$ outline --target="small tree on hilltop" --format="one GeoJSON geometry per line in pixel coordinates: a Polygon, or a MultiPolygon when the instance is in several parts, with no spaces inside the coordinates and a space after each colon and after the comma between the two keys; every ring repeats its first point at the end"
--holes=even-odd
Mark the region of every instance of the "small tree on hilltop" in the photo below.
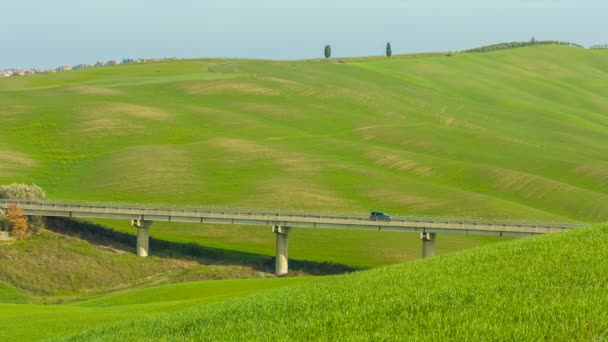
{"type": "Polygon", "coordinates": [[[9,224],[10,234],[17,239],[26,238],[28,230],[28,225],[23,211],[18,205],[12,204],[5,212],[5,217],[9,224]]]}
{"type": "Polygon", "coordinates": [[[392,55],[392,50],[390,42],[388,42],[386,46],[386,55],[389,59],[392,55]]]}
{"type": "Polygon", "coordinates": [[[324,51],[324,55],[326,59],[331,57],[331,47],[330,45],[326,45],[324,51]]]}

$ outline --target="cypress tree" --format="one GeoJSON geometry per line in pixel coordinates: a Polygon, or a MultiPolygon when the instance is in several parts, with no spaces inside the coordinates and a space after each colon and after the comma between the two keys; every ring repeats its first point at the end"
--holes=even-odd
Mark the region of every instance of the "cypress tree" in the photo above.
{"type": "Polygon", "coordinates": [[[324,50],[324,54],[325,58],[330,58],[331,56],[331,47],[330,45],[326,45],[324,50]]]}
{"type": "Polygon", "coordinates": [[[386,46],[386,55],[389,59],[392,55],[392,50],[390,42],[388,42],[386,46]]]}

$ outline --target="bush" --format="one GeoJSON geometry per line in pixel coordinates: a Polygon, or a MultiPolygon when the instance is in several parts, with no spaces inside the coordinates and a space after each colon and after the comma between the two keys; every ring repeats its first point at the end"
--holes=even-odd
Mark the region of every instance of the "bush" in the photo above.
{"type": "Polygon", "coordinates": [[[42,189],[36,185],[32,184],[32,185],[13,183],[13,184],[2,186],[0,186],[0,199],[14,199],[37,200],[43,199],[46,197],[46,193],[42,189]]]}
{"type": "MultiPolygon", "coordinates": [[[[45,221],[44,217],[38,216],[23,216],[24,223],[20,219],[17,221],[10,221],[8,211],[7,209],[6,218],[4,221],[0,220],[0,230],[10,230],[12,235],[17,237],[22,238],[28,235],[38,235],[41,230],[45,229],[45,221]],[[22,228],[24,224],[26,228],[22,228]]],[[[14,199],[37,200],[43,199],[46,197],[46,193],[39,186],[32,184],[33,185],[13,183],[9,185],[0,186],[0,199],[14,199]]],[[[24,215],[20,207],[21,214],[24,215]]]]}
{"type": "Polygon", "coordinates": [[[2,210],[0,210],[0,231],[9,231],[10,229],[9,223],[8,222],[4,216],[4,214],[2,210]]]}
{"type": "Polygon", "coordinates": [[[39,235],[42,230],[46,229],[46,221],[44,217],[40,216],[27,216],[28,231],[28,235],[31,236],[39,235]]]}
{"type": "Polygon", "coordinates": [[[9,224],[10,231],[10,235],[18,239],[25,238],[28,232],[28,223],[23,210],[18,205],[12,204],[5,212],[5,217],[9,224]]]}

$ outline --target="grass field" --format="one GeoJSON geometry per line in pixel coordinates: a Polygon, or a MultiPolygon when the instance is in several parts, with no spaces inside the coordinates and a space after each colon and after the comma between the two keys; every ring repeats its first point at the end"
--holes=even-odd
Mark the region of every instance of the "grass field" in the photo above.
{"type": "MultiPolygon", "coordinates": [[[[51,198],[286,208],[367,212],[373,210],[422,215],[499,217],[544,220],[604,221],[608,216],[604,204],[608,198],[607,128],[605,92],[608,67],[606,51],[544,46],[480,54],[408,56],[394,59],[370,58],[335,61],[285,61],[189,60],[100,68],[0,80],[0,184],[15,181],[33,182],[45,187],[51,198]]],[[[420,256],[416,236],[347,232],[309,232],[296,230],[291,244],[293,258],[368,267],[409,260],[420,256]]],[[[263,229],[165,225],[160,224],[151,229],[158,238],[184,242],[191,238],[213,247],[272,256],[272,236],[263,229]]],[[[486,243],[484,239],[444,236],[439,246],[445,252],[486,243]]]]}
{"type": "Polygon", "coordinates": [[[519,240],[436,258],[376,269],[344,276],[334,276],[304,284],[242,298],[94,330],[69,339],[75,341],[138,341],[144,338],[151,340],[236,340],[242,341],[297,340],[481,340],[605,340],[608,336],[608,264],[604,261],[608,255],[608,226],[519,240]]]}
{"type": "Polygon", "coordinates": [[[184,309],[247,295],[256,292],[310,281],[313,278],[277,278],[269,279],[225,280],[176,284],[130,291],[100,298],[67,305],[38,305],[0,304],[0,340],[7,341],[31,341],[72,335],[97,326],[120,321],[126,321],[184,309]]]}
{"type": "Polygon", "coordinates": [[[52,198],[332,210],[367,212],[373,209],[397,213],[565,220],[603,221],[608,215],[603,204],[608,198],[607,124],[605,95],[608,85],[608,51],[545,46],[478,54],[408,58],[331,61],[288,61],[190,60],[110,67],[0,80],[0,184],[15,181],[35,182],[46,189],[52,198]]]}
{"type": "MultiPolygon", "coordinates": [[[[356,212],[379,210],[397,214],[601,222],[608,220],[608,100],[608,50],[588,50],[557,46],[543,46],[476,54],[402,56],[321,61],[187,60],[98,68],[0,80],[0,184],[23,182],[40,184],[52,199],[65,199],[356,212]]],[[[0,244],[0,285],[0,340],[30,340],[68,336],[103,324],[141,319],[143,313],[179,312],[83,335],[75,339],[136,340],[147,332],[160,339],[206,337],[244,339],[306,339],[314,331],[329,339],[391,339],[404,336],[414,339],[538,339],[606,339],[605,286],[606,228],[497,244],[461,253],[450,253],[504,240],[440,234],[437,244],[439,258],[316,280],[312,283],[218,304],[209,303],[269,288],[307,282],[309,278],[222,281],[140,289],[145,286],[203,279],[264,277],[271,268],[275,242],[270,228],[159,223],[152,225],[152,257],[143,260],[134,256],[134,230],[128,222],[93,220],[112,229],[89,225],[90,232],[48,232],[32,240],[0,244]],[[220,335],[227,326],[233,335],[220,335]]],[[[354,231],[294,229],[289,238],[291,268],[295,275],[335,273],[335,269],[368,268],[414,260],[422,253],[417,234],[354,231]]]]}

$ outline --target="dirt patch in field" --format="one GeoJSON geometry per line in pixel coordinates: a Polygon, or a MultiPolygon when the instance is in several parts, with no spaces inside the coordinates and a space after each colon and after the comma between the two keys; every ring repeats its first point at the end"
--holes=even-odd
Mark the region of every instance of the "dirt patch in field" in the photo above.
{"type": "Polygon", "coordinates": [[[287,152],[262,145],[252,141],[236,139],[220,139],[213,142],[214,145],[224,150],[237,154],[239,162],[247,162],[255,160],[262,160],[276,163],[290,173],[299,174],[313,174],[318,172],[321,168],[320,164],[303,154],[292,152],[287,152]]]}
{"type": "Polygon", "coordinates": [[[193,164],[196,157],[188,150],[172,146],[143,146],[122,150],[107,156],[87,173],[87,177],[83,182],[87,187],[87,191],[109,190],[118,192],[155,194],[159,195],[176,196],[186,193],[201,191],[205,187],[193,164]]]}
{"type": "Polygon", "coordinates": [[[482,127],[476,126],[465,121],[452,117],[441,115],[437,115],[436,117],[440,124],[441,124],[448,127],[461,128],[479,130],[484,130],[482,127]]]}
{"type": "Polygon", "coordinates": [[[238,107],[243,111],[256,113],[264,117],[275,119],[296,119],[304,116],[292,107],[272,104],[247,103],[238,107]]]}
{"type": "Polygon", "coordinates": [[[214,95],[226,93],[235,93],[251,95],[266,96],[276,96],[280,95],[280,91],[278,90],[251,83],[231,80],[224,80],[220,81],[214,81],[190,84],[184,86],[183,88],[188,94],[195,95],[214,95]]]}
{"type": "Polygon", "coordinates": [[[490,171],[491,176],[495,181],[495,185],[499,190],[507,192],[525,194],[525,197],[530,198],[541,198],[553,191],[563,191],[567,192],[576,191],[577,189],[569,184],[538,176],[518,171],[505,169],[493,168],[490,171]]]}
{"type": "Polygon", "coordinates": [[[75,86],[67,88],[68,90],[79,94],[90,95],[98,95],[109,96],[120,95],[124,93],[121,91],[109,88],[96,86],[89,86],[84,85],[80,86],[75,86]]]}
{"type": "Polygon", "coordinates": [[[399,156],[379,151],[374,151],[366,154],[367,157],[372,160],[375,164],[380,166],[398,170],[419,176],[428,177],[436,176],[437,172],[431,167],[423,165],[418,162],[400,157],[399,156]]]}
{"type": "Polygon", "coordinates": [[[89,115],[94,114],[95,118],[125,118],[148,119],[162,121],[167,120],[173,117],[173,115],[163,110],[157,108],[146,106],[133,104],[117,103],[97,107],[93,112],[85,112],[89,115]]]}
{"type": "Polygon", "coordinates": [[[145,132],[145,127],[122,119],[105,119],[95,119],[86,121],[79,124],[79,128],[78,131],[88,136],[118,136],[132,134],[140,134],[145,132]]]}
{"type": "Polygon", "coordinates": [[[591,164],[587,165],[583,165],[576,167],[573,171],[578,174],[591,178],[597,181],[604,186],[608,186],[608,164],[591,164]]]}
{"type": "Polygon", "coordinates": [[[350,203],[345,199],[338,197],[338,195],[327,189],[320,188],[317,184],[300,179],[282,178],[274,178],[259,183],[255,192],[261,195],[257,201],[279,208],[298,210],[303,210],[309,208],[314,208],[323,207],[325,211],[330,211],[336,208],[342,208],[349,207],[350,203]]]}
{"type": "Polygon", "coordinates": [[[279,78],[273,77],[264,76],[260,77],[257,77],[262,80],[267,80],[282,84],[292,86],[301,86],[302,84],[298,82],[290,80],[279,78]]]}
{"type": "Polygon", "coordinates": [[[376,199],[381,203],[385,202],[398,205],[404,208],[402,212],[423,213],[430,211],[436,211],[440,208],[446,208],[453,204],[446,200],[440,200],[422,195],[404,192],[397,190],[382,188],[373,188],[368,191],[368,196],[376,199]]]}
{"type": "Polygon", "coordinates": [[[0,175],[10,175],[22,172],[24,168],[31,167],[35,165],[35,161],[27,155],[3,149],[0,148],[0,175]]]}
{"type": "Polygon", "coordinates": [[[30,106],[20,105],[0,105],[0,120],[5,121],[14,121],[20,115],[30,111],[34,108],[30,106]]]}

